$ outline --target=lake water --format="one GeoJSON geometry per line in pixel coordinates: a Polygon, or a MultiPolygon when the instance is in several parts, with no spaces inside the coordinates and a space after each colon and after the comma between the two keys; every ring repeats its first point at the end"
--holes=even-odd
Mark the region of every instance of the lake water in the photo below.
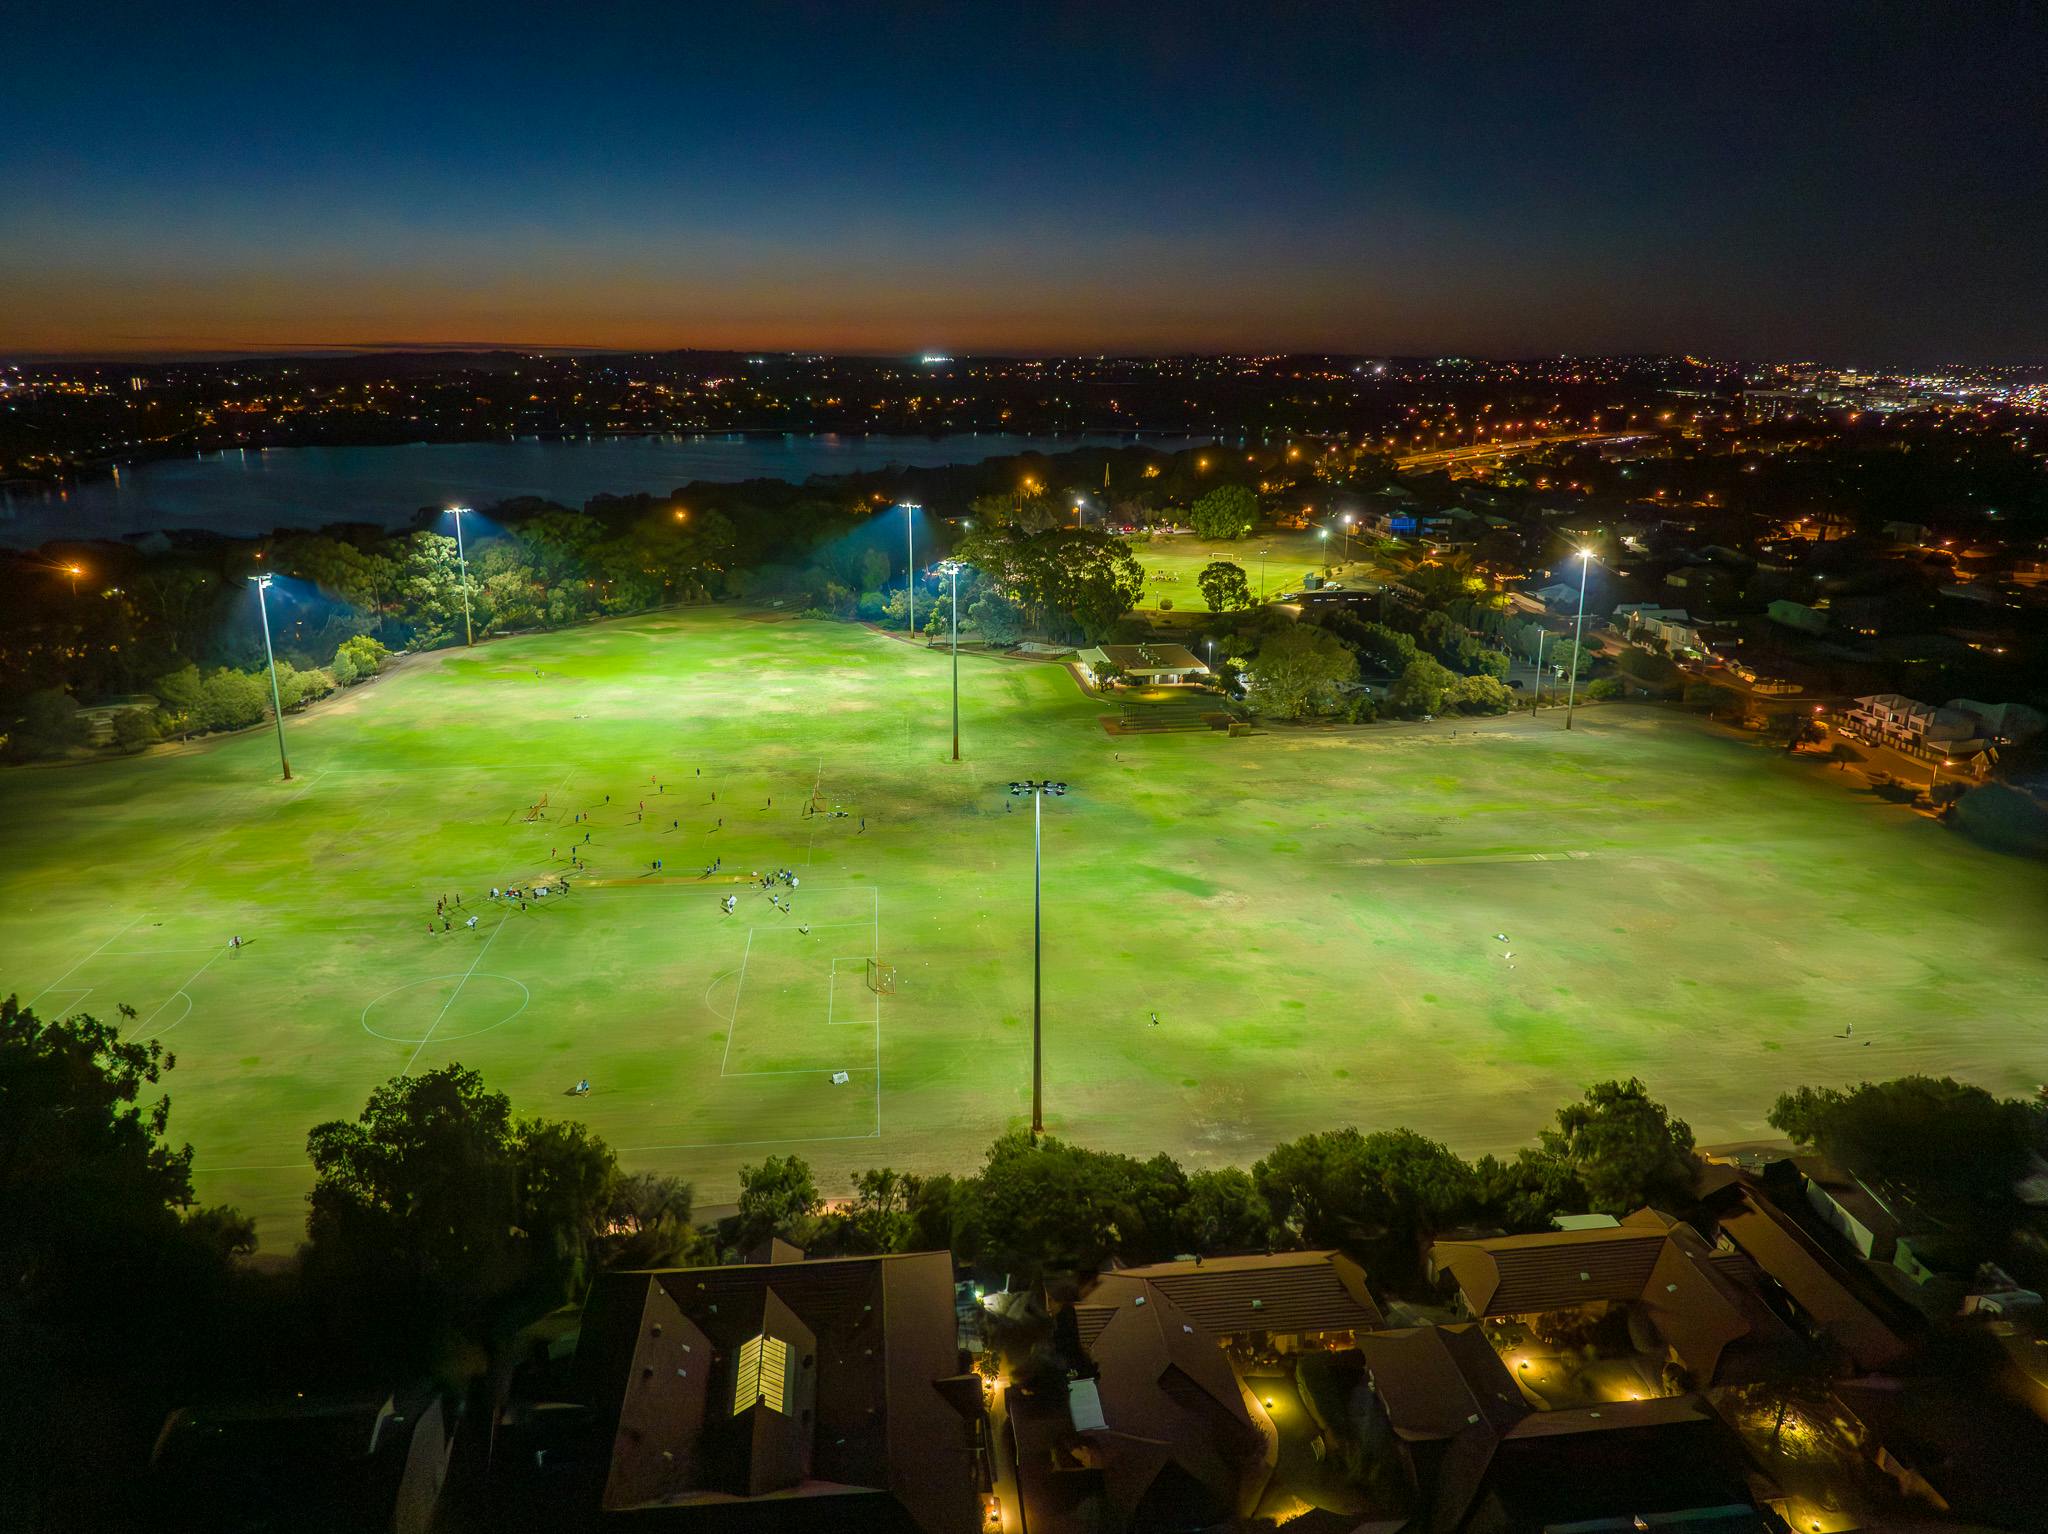
{"type": "MultiPolygon", "coordinates": [[[[125,465],[114,475],[61,489],[0,491],[0,544],[31,548],[55,537],[117,537],[156,529],[203,528],[244,535],[346,520],[402,526],[420,507],[491,503],[529,494],[576,506],[600,493],[665,493],[694,481],[736,482],[760,477],[791,481],[888,467],[937,467],[1026,452],[1126,444],[1139,439],[1112,435],[1049,437],[1002,434],[961,434],[934,438],[820,433],[757,437],[736,435],[256,449],[125,465]]],[[[1171,451],[1196,439],[1147,437],[1147,443],[1171,451]]]]}

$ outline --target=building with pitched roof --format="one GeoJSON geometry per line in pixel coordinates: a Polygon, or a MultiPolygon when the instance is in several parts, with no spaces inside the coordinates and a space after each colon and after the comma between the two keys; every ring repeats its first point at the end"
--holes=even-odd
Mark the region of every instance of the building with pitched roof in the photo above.
{"type": "Polygon", "coordinates": [[[1686,1526],[1749,1530],[1763,1527],[1745,1484],[1734,1444],[1697,1394],[1541,1412],[1526,1398],[1476,1323],[1389,1330],[1359,1339],[1370,1385],[1398,1445],[1421,1511],[1414,1527],[1436,1534],[1473,1530],[1549,1529],[1563,1524],[1647,1528],[1682,1515],[1686,1526]]]}
{"type": "Polygon", "coordinates": [[[636,1525],[724,1531],[886,1531],[890,1534],[938,1534],[977,1526],[977,1444],[983,1401],[978,1377],[964,1370],[957,1348],[952,1259],[945,1252],[807,1261],[788,1248],[769,1263],[609,1274],[599,1279],[586,1306],[576,1364],[603,1443],[596,1500],[602,1515],[631,1515],[636,1525]]]}
{"type": "Polygon", "coordinates": [[[1476,1319],[1528,1319],[1595,1306],[1623,1307],[1652,1334],[1696,1386],[1737,1382],[1767,1371],[1772,1360],[1796,1342],[1792,1333],[1756,1290],[1754,1265],[1739,1251],[1716,1251],[1693,1229],[1655,1210],[1642,1208],[1615,1225],[1477,1240],[1436,1242],[1430,1257],[1433,1275],[1453,1282],[1464,1311],[1476,1319]]]}
{"type": "Polygon", "coordinates": [[[1148,643],[1136,645],[1104,645],[1077,651],[1076,658],[1091,683],[1098,683],[1106,675],[1120,675],[1149,685],[1178,685],[1191,683],[1210,674],[1209,666],[1184,646],[1171,643],[1148,643]]]}
{"type": "Polygon", "coordinates": [[[1063,1411],[1013,1409],[1019,1484],[1027,1526],[1037,1534],[1203,1527],[1251,1513],[1264,1490],[1274,1462],[1272,1449],[1232,1365],[1215,1336],[1149,1281],[1114,1272],[1099,1279],[1061,1315],[1071,1359],[1084,1370],[1069,1386],[1063,1411]]]}
{"type": "Polygon", "coordinates": [[[1365,1272],[1357,1262],[1333,1249],[1183,1260],[1122,1269],[1117,1276],[1150,1282],[1218,1340],[1288,1353],[1306,1347],[1350,1346],[1360,1334],[1385,1328],[1386,1320],[1367,1288],[1365,1272]]]}

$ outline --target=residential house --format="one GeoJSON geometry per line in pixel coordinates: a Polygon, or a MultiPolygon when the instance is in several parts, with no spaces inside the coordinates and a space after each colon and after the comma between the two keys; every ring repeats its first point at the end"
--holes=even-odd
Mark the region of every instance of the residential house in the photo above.
{"type": "Polygon", "coordinates": [[[1453,1284],[1461,1310],[1475,1319],[1533,1321],[1563,1313],[1618,1307],[1629,1316],[1631,1335],[1650,1345],[1698,1388],[1765,1375],[1794,1339],[1754,1287],[1752,1267],[1737,1254],[1717,1252],[1693,1228],[1646,1207],[1614,1225],[1474,1240],[1436,1242],[1430,1253],[1431,1276],[1453,1284]]]}
{"type": "Polygon", "coordinates": [[[434,1523],[454,1448],[455,1423],[439,1393],[423,1388],[385,1395],[301,1398],[228,1406],[180,1408],[168,1417],[151,1456],[151,1506],[167,1528],[290,1527],[313,1507],[341,1526],[386,1530],[394,1534],[428,1534],[434,1523]]]}
{"type": "Polygon", "coordinates": [[[1830,616],[1827,612],[1787,598],[1770,601],[1766,609],[1768,618],[1776,624],[1803,633],[1816,636],[1826,633],[1830,626],[1830,616]]]}
{"type": "Polygon", "coordinates": [[[1005,1393],[1024,1523],[1035,1534],[1138,1534],[1146,1530],[1203,1528],[1250,1514],[1264,1493],[1276,1461],[1275,1447],[1219,1340],[1153,1282],[1113,1272],[1096,1279],[1083,1297],[1058,1312],[1055,1337],[1072,1376],[1058,1401],[1047,1391],[1005,1393]]]}
{"type": "Polygon", "coordinates": [[[1840,719],[1850,733],[1866,740],[1925,755],[1975,757],[1988,743],[1983,722],[1976,715],[1957,708],[1939,708],[1896,693],[1859,696],[1840,719]]]}
{"type": "Polygon", "coordinates": [[[628,1520],[637,1528],[951,1534],[980,1522],[977,1448],[983,1401],[979,1378],[964,1369],[957,1344],[953,1264],[945,1252],[805,1261],[785,1247],[775,1261],[720,1267],[613,1273],[599,1277],[587,1303],[575,1363],[603,1445],[590,1494],[599,1518],[628,1520]]]}
{"type": "Polygon", "coordinates": [[[1705,1198],[1717,1256],[1747,1258],[1759,1293],[1800,1332],[1863,1371],[1879,1371],[1898,1365],[1910,1351],[1893,1321],[1906,1322],[1895,1307],[1889,1317],[1874,1309],[1875,1296],[1853,1286],[1849,1276],[1798,1224],[1750,1182],[1739,1178],[1730,1180],[1705,1198]]]}
{"type": "Polygon", "coordinates": [[[1623,624],[1626,633],[1632,638],[1646,635],[1658,640],[1670,650],[1704,652],[1709,645],[1685,609],[1642,603],[1624,605],[1615,609],[1615,618],[1623,624]]]}
{"type": "Polygon", "coordinates": [[[1148,1281],[1221,1343],[1288,1354],[1310,1348],[1348,1347],[1361,1335],[1383,1328],[1387,1323],[1366,1284],[1365,1272],[1357,1262],[1334,1249],[1181,1260],[1118,1270],[1115,1277],[1148,1281]]]}
{"type": "Polygon", "coordinates": [[[1749,1493],[1736,1444],[1697,1394],[1682,1394],[1552,1411],[1540,1410],[1526,1397],[1477,1325],[1468,1323],[1381,1332],[1360,1339],[1368,1382],[1392,1431],[1421,1509],[1412,1527],[1430,1534],[1571,1527],[1630,1530],[1675,1526],[1696,1530],[1751,1531],[1766,1527],[1749,1493]]]}

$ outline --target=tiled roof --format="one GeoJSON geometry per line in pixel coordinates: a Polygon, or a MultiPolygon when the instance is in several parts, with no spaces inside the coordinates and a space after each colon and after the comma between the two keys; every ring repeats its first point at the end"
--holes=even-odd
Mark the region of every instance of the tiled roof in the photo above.
{"type": "Polygon", "coordinates": [[[1718,1229],[1778,1285],[1861,1368],[1876,1371],[1896,1362],[1908,1352],[1905,1342],[1836,1278],[1826,1257],[1798,1228],[1746,1192],[1740,1202],[1718,1216],[1718,1229]]]}
{"type": "Polygon", "coordinates": [[[1532,1409],[1514,1380],[1475,1322],[1448,1326],[1424,1326],[1378,1333],[1359,1339],[1358,1346],[1395,1434],[1409,1441],[1451,1440],[1474,1426],[1505,1432],[1532,1409]]]}
{"type": "Polygon", "coordinates": [[[586,1308],[577,1365],[613,1436],[613,1465],[603,1504],[611,1509],[731,1500],[729,1406],[735,1362],[749,1340],[763,1332],[791,1339],[796,1364],[816,1384],[799,1493],[780,1503],[787,1530],[870,1528],[877,1522],[932,1531],[959,1528],[975,1516],[967,1427],[947,1388],[958,1367],[951,1257],[936,1253],[607,1274],[597,1281],[586,1308]]]}
{"type": "Polygon", "coordinates": [[[1474,1315],[1484,1317],[1546,1312],[1602,1300],[1629,1301],[1641,1297],[1666,1243],[1666,1227],[1644,1223],[1601,1229],[1549,1232],[1484,1240],[1437,1243],[1432,1253],[1435,1268],[1452,1272],[1474,1315]]]}
{"type": "Polygon", "coordinates": [[[1123,1275],[1143,1279],[1155,1285],[1196,1322],[1221,1337],[1259,1329],[1283,1335],[1304,1332],[1374,1330],[1385,1327],[1385,1319],[1366,1288],[1364,1272],[1356,1262],[1334,1251],[1324,1250],[1164,1263],[1123,1270],[1123,1275]]]}

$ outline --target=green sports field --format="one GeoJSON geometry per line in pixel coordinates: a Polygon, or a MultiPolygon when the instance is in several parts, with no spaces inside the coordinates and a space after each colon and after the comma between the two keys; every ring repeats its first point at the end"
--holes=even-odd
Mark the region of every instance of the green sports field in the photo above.
{"type": "Polygon", "coordinates": [[[1590,1078],[1639,1073],[1710,1141],[1756,1134],[1780,1086],[1938,1069],[2020,1093],[2048,1076],[2040,1035],[2048,967],[2048,870],[1986,853],[1827,774],[1664,713],[1607,706],[1565,734],[1554,717],[1336,732],[1112,737],[1063,667],[963,658],[964,764],[948,762],[947,658],[853,627],[692,610],[423,657],[289,726],[295,778],[282,784],[267,730],[133,761],[7,773],[0,799],[5,983],[43,1011],[137,1009],[135,1028],[175,1049],[173,1131],[196,1144],[202,1194],[256,1213],[271,1246],[289,1243],[308,1182],[302,1137],[316,1120],[354,1113],[381,1079],[459,1059],[532,1113],[583,1116],[635,1165],[690,1173],[707,1203],[731,1197],[737,1166],[770,1151],[801,1151],[836,1192],[863,1165],[961,1169],[1029,1111],[1030,812],[1004,792],[1012,776],[1064,777],[1074,792],[1046,805],[1046,1095],[1054,1131],[1103,1147],[1247,1162],[1280,1137],[1345,1123],[1414,1126],[1472,1153],[1516,1146],[1590,1078]],[[571,893],[508,908],[484,892],[558,875],[573,844],[593,866],[571,893]],[[786,915],[747,876],[778,867],[798,875],[786,915]],[[463,897],[454,931],[427,930],[438,896],[463,897]],[[895,966],[893,995],[868,989],[869,959],[895,966]]]}
{"type": "MultiPolygon", "coordinates": [[[[1250,588],[1257,594],[1261,579],[1261,550],[1265,551],[1263,576],[1269,592],[1297,590],[1304,574],[1321,571],[1326,559],[1342,565],[1343,544],[1341,538],[1327,557],[1314,532],[1280,531],[1261,537],[1214,543],[1188,535],[1158,535],[1132,544],[1132,551],[1146,571],[1146,583],[1140,599],[1141,608],[1157,610],[1162,600],[1170,600],[1176,612],[1205,612],[1209,609],[1198,582],[1199,572],[1215,560],[1235,563],[1245,570],[1250,588]]],[[[1352,552],[1362,560],[1370,540],[1354,539],[1352,552]]]]}

